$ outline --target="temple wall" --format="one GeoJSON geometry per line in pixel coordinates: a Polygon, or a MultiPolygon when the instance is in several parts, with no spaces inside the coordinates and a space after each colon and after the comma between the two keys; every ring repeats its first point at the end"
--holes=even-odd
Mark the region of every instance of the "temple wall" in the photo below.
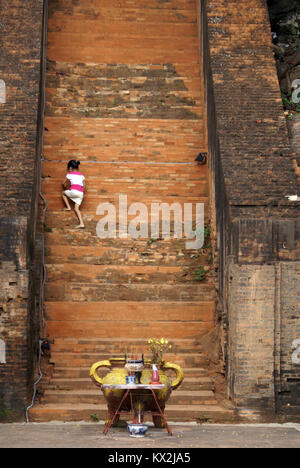
{"type": "Polygon", "coordinates": [[[266,1],[252,0],[246,4],[232,0],[200,1],[206,86],[212,198],[215,207],[216,251],[219,256],[219,290],[218,319],[225,330],[223,347],[225,351],[228,393],[237,406],[240,415],[258,419],[283,414],[293,417],[299,413],[300,396],[299,389],[300,368],[299,363],[300,313],[299,303],[300,231],[299,217],[300,203],[288,201],[287,196],[297,194],[299,189],[293,163],[293,155],[289,140],[271,42],[271,32],[266,1]]]}
{"type": "Polygon", "coordinates": [[[18,0],[1,0],[0,39],[1,43],[0,66],[0,171],[1,176],[0,193],[0,337],[1,342],[0,377],[0,414],[5,417],[7,409],[12,410],[15,416],[22,415],[31,395],[37,354],[37,345],[40,332],[39,303],[39,286],[41,275],[40,253],[41,249],[38,225],[39,153],[41,141],[40,134],[40,96],[43,12],[43,0],[30,0],[26,2],[18,0]]]}

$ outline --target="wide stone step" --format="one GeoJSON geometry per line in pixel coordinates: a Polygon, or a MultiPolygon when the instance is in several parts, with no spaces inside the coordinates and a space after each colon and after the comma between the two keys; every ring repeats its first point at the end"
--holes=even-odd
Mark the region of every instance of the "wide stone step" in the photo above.
{"type": "MultiPolygon", "coordinates": [[[[136,141],[122,146],[117,143],[112,135],[111,140],[106,143],[101,143],[96,141],[94,136],[86,138],[79,136],[75,137],[60,135],[57,142],[50,137],[44,149],[45,158],[49,161],[60,161],[61,167],[65,170],[66,163],[70,160],[70,155],[85,164],[87,164],[92,161],[96,163],[110,163],[114,164],[145,163],[145,169],[147,169],[147,162],[151,168],[153,163],[178,164],[185,164],[195,167],[194,161],[199,152],[207,152],[208,150],[203,137],[202,134],[192,142],[190,138],[186,138],[186,142],[183,140],[177,144],[173,141],[171,144],[167,139],[162,139],[156,143],[153,141],[152,147],[150,143],[146,144],[140,144],[136,141]]],[[[82,120],[81,116],[78,120],[78,123],[82,120]]],[[[82,163],[81,171],[84,167],[82,163]]]]}
{"type": "MultiPolygon", "coordinates": [[[[124,353],[127,349],[128,354],[134,349],[136,353],[145,354],[149,346],[147,337],[133,340],[119,337],[95,339],[89,338],[82,339],[74,337],[70,338],[63,338],[55,337],[51,346],[51,350],[62,352],[79,352],[83,353],[94,352],[110,352],[112,357],[116,354],[124,353]]],[[[199,341],[194,339],[180,339],[168,343],[172,346],[172,352],[176,353],[185,352],[195,352],[196,348],[200,353],[202,350],[201,345],[199,341]]],[[[72,304],[67,304],[61,303],[56,306],[65,305],[67,309],[71,309],[72,304]]],[[[118,303],[112,306],[117,311],[118,303]]],[[[160,314],[161,315],[165,314],[162,307],[160,314]]],[[[135,312],[137,315],[139,309],[135,308],[135,312]]],[[[144,303],[141,308],[145,307],[144,303]]],[[[170,303],[170,307],[174,307],[170,303]]],[[[52,305],[50,302],[48,306],[52,305]]]]}
{"type": "MultiPolygon", "coordinates": [[[[90,367],[64,367],[54,366],[53,377],[54,379],[58,378],[77,379],[88,378],[90,371],[90,367]]],[[[183,368],[185,378],[198,378],[207,377],[207,368],[203,367],[204,368],[199,367],[193,368],[183,368]]],[[[105,374],[109,372],[109,368],[105,373],[105,374]]]]}
{"type": "Polygon", "coordinates": [[[162,330],[168,330],[168,336],[170,340],[178,338],[200,338],[213,329],[214,322],[192,322],[180,323],[163,321],[159,322],[135,322],[134,325],[131,321],[126,322],[108,321],[104,324],[100,321],[48,321],[46,327],[46,331],[50,337],[54,336],[69,337],[75,336],[80,337],[93,337],[97,338],[104,337],[114,337],[118,333],[122,336],[126,336],[132,338],[149,335],[156,336],[160,336],[162,330]]]}
{"type": "Polygon", "coordinates": [[[214,292],[212,289],[212,284],[202,283],[204,284],[178,284],[174,285],[166,284],[110,284],[101,284],[74,282],[70,284],[59,282],[54,282],[46,284],[45,293],[45,300],[51,302],[63,301],[80,302],[91,302],[132,301],[143,302],[147,301],[154,302],[187,302],[192,301],[205,302],[214,300],[214,292]]]}
{"type": "MultiPolygon", "coordinates": [[[[169,210],[174,209],[182,221],[190,219],[196,220],[195,208],[196,204],[203,204],[206,212],[208,209],[208,196],[197,197],[171,196],[167,197],[161,196],[150,196],[146,194],[140,199],[133,193],[129,191],[122,194],[117,193],[112,195],[104,194],[97,196],[87,193],[84,198],[81,207],[82,209],[95,214],[100,204],[109,203],[115,207],[116,211],[115,218],[117,223],[119,218],[120,201],[125,200],[125,196],[127,197],[126,202],[126,208],[121,210],[127,214],[128,222],[135,220],[139,215],[139,220],[142,224],[146,222],[150,224],[150,216],[151,212],[155,213],[156,205],[153,204],[159,204],[160,211],[158,219],[162,218],[163,208],[166,213],[163,218],[172,220],[174,213],[169,214],[169,210]],[[184,215],[184,204],[192,204],[194,211],[190,216],[184,215]],[[131,208],[132,214],[128,213],[130,206],[135,203],[140,203],[131,208]],[[179,209],[175,206],[172,204],[179,204],[179,209]],[[160,205],[164,203],[168,205],[160,205]]],[[[49,212],[59,211],[65,208],[61,195],[61,191],[56,193],[50,194],[45,197],[47,202],[49,212]]],[[[97,217],[99,221],[107,212],[102,209],[97,217]]],[[[47,216],[47,224],[51,220],[47,216]]]]}
{"type": "MultiPolygon", "coordinates": [[[[153,168],[157,166],[157,175],[164,174],[163,164],[173,164],[169,168],[171,177],[179,163],[189,163],[193,165],[196,174],[200,174],[205,170],[205,166],[196,166],[195,161],[197,154],[201,151],[207,152],[207,144],[205,143],[204,126],[203,120],[198,116],[194,119],[185,120],[179,119],[146,118],[140,119],[108,118],[102,119],[95,116],[91,118],[84,115],[78,117],[62,115],[58,116],[48,116],[45,123],[44,152],[46,160],[68,161],[71,155],[91,166],[89,159],[102,164],[104,175],[116,169],[103,166],[104,162],[113,162],[121,164],[129,164],[138,166],[138,163],[144,163],[146,175],[149,170],[148,165],[153,168]]],[[[183,173],[191,168],[186,165],[181,164],[183,173]]],[[[97,164],[93,163],[94,171],[99,171],[97,164]]],[[[65,163],[60,167],[65,169],[65,163]]],[[[124,169],[126,175],[126,165],[124,169]]]]}
{"type": "MultiPolygon", "coordinates": [[[[62,222],[58,223],[62,227],[52,228],[46,226],[45,235],[46,245],[46,257],[48,247],[63,246],[73,245],[75,247],[109,247],[127,250],[129,255],[138,251],[146,257],[150,257],[150,262],[156,253],[168,255],[178,255],[182,257],[189,254],[195,258],[194,255],[200,256],[199,248],[187,249],[186,240],[185,238],[180,239],[170,238],[160,238],[156,239],[152,238],[144,239],[140,238],[132,239],[129,235],[127,239],[113,238],[98,238],[96,231],[96,221],[89,221],[94,215],[83,213],[87,228],[84,230],[74,228],[76,221],[74,212],[68,213],[67,217],[59,212],[53,213],[55,217],[61,217],[62,222]],[[70,225],[63,229],[64,222],[70,225]],[[68,218],[68,221],[63,221],[68,218]]],[[[117,233],[119,236],[118,225],[117,227],[117,233]]]]}
{"type": "MultiPolygon", "coordinates": [[[[109,219],[96,214],[96,209],[92,211],[87,211],[83,202],[81,211],[86,229],[77,229],[78,219],[74,211],[66,212],[61,211],[63,208],[62,201],[54,200],[55,205],[61,203],[60,209],[46,213],[45,230],[45,235],[52,232],[55,234],[54,238],[62,245],[66,243],[65,239],[69,239],[74,246],[80,241],[81,245],[98,245],[119,247],[119,248],[128,246],[131,251],[139,245],[138,242],[144,242],[146,248],[152,245],[152,250],[156,249],[159,244],[151,245],[157,242],[165,241],[170,243],[174,243],[172,247],[176,246],[189,252],[197,250],[198,254],[203,245],[200,244],[205,240],[199,236],[203,230],[202,226],[197,227],[197,221],[186,219],[186,224],[174,224],[171,213],[171,219],[166,217],[159,219],[152,229],[151,224],[151,211],[145,211],[143,218],[135,219],[138,215],[128,216],[128,224],[120,224],[118,211],[110,220],[110,225],[106,224],[109,219]],[[199,238],[196,240],[196,234],[199,238]]],[[[204,226],[208,225],[208,211],[204,210],[204,226]]],[[[200,217],[198,224],[202,222],[200,217]]],[[[168,244],[165,249],[169,249],[168,244]]],[[[49,243],[50,247],[53,242],[49,243]]],[[[99,204],[102,203],[100,199],[99,204]]]]}
{"type": "MultiPolygon", "coordinates": [[[[91,366],[98,361],[107,360],[112,357],[110,353],[89,353],[87,354],[62,352],[64,353],[56,352],[52,352],[50,360],[55,366],[66,367],[70,366],[71,367],[82,367],[91,366]]],[[[207,358],[204,354],[198,353],[181,354],[165,353],[164,357],[165,357],[166,362],[173,362],[182,367],[202,367],[207,366],[209,362],[207,358]]],[[[124,352],[118,357],[124,357],[124,352]]]]}
{"type": "Polygon", "coordinates": [[[116,145],[114,140],[102,147],[93,141],[78,142],[73,140],[66,139],[62,135],[61,140],[64,144],[48,143],[44,150],[44,155],[47,160],[60,165],[64,173],[67,163],[70,159],[70,155],[82,162],[81,171],[87,163],[119,165],[128,164],[138,164],[145,163],[145,169],[147,172],[147,166],[151,167],[155,164],[167,165],[172,164],[178,164],[190,166],[196,168],[194,161],[199,152],[209,152],[202,136],[197,143],[189,142],[180,145],[175,148],[169,147],[167,142],[162,142],[154,147],[142,147],[135,145],[125,147],[116,145]]]}
{"type": "MultiPolygon", "coordinates": [[[[168,0],[167,2],[163,2],[160,0],[153,0],[150,2],[147,0],[101,0],[101,8],[108,8],[109,7],[114,8],[118,8],[122,7],[123,9],[128,8],[133,9],[131,8],[147,9],[167,9],[178,10],[194,9],[195,5],[194,0],[168,0]]],[[[64,0],[58,7],[56,4],[54,11],[70,11],[70,8],[74,9],[75,5],[76,5],[76,11],[82,11],[82,6],[74,4],[74,0],[64,0]]],[[[95,5],[95,0],[85,0],[83,12],[85,12],[89,9],[93,9],[95,5]]]]}
{"type": "MultiPolygon", "coordinates": [[[[196,205],[203,204],[205,225],[209,222],[208,197],[186,199],[182,198],[156,198],[150,199],[148,196],[137,202],[134,196],[126,198],[127,194],[116,194],[112,196],[88,196],[84,197],[81,207],[86,223],[87,230],[85,232],[87,237],[91,228],[96,232],[96,225],[99,224],[106,233],[109,227],[112,232],[115,227],[116,234],[119,234],[119,229],[127,228],[128,239],[130,236],[130,228],[134,234],[130,241],[142,238],[154,237],[154,234],[158,228],[160,236],[165,238],[168,233],[173,234],[176,227],[177,239],[186,238],[193,238],[195,234],[195,229],[199,226],[196,232],[200,232],[202,220],[202,212],[196,216],[196,205]],[[176,225],[174,225],[174,212],[176,215],[176,225]],[[162,222],[167,223],[162,230],[162,222]],[[146,237],[144,234],[146,229],[146,237]]],[[[71,202],[71,211],[66,213],[61,194],[53,194],[45,197],[47,202],[46,223],[46,228],[57,228],[61,230],[64,227],[66,231],[73,225],[72,222],[75,218],[74,206],[71,202]],[[66,226],[62,225],[62,221],[66,223],[66,226]]]]}
{"type": "MultiPolygon", "coordinates": [[[[119,323],[131,321],[134,327],[135,322],[139,323],[144,322],[176,322],[180,328],[180,325],[188,322],[212,322],[214,318],[215,305],[214,301],[206,302],[173,302],[159,303],[143,302],[141,303],[132,301],[126,302],[46,302],[46,312],[48,321],[87,321],[98,322],[100,326],[106,326],[106,322],[110,322],[115,321],[119,323]]],[[[86,341],[78,340],[75,334],[73,343],[59,341],[57,336],[55,340],[55,346],[62,345],[63,349],[75,347],[77,351],[80,347],[91,351],[92,349],[99,350],[103,350],[108,349],[112,351],[129,349],[130,346],[147,347],[147,341],[149,338],[149,331],[144,335],[140,335],[138,340],[130,340],[126,335],[123,337],[118,333],[112,338],[104,337],[103,341],[96,341],[92,339],[86,341]]],[[[183,349],[199,349],[199,345],[193,345],[197,340],[191,340],[187,343],[186,341],[180,341],[174,346],[176,350],[183,349]]],[[[168,336],[168,330],[161,329],[159,336],[164,333],[168,336]]]]}
{"type": "MultiPolygon", "coordinates": [[[[164,103],[165,112],[175,112],[180,106],[181,110],[189,108],[191,112],[203,106],[203,94],[199,87],[199,80],[195,80],[195,85],[190,78],[189,85],[194,88],[191,92],[185,85],[184,81],[180,79],[172,79],[167,81],[164,76],[159,80],[156,76],[146,79],[143,77],[128,77],[125,79],[121,76],[113,80],[107,78],[85,77],[84,80],[71,73],[65,74],[60,72],[59,77],[55,74],[48,74],[48,86],[45,91],[50,95],[47,105],[47,114],[50,116],[54,113],[67,106],[70,114],[75,117],[78,111],[82,111],[83,116],[89,115],[90,116],[101,118],[101,114],[97,107],[102,106],[102,110],[108,112],[118,109],[121,118],[121,110],[124,106],[127,110],[134,106],[136,111],[142,110],[145,114],[150,111],[152,116],[157,110],[156,108],[159,101],[164,103]],[[70,100],[69,88],[72,87],[72,99],[70,100]],[[83,81],[87,89],[81,90],[83,81]],[[97,115],[92,113],[96,111],[97,115]]],[[[187,115],[190,121],[190,115],[187,115]]]]}
{"type": "Polygon", "coordinates": [[[165,414],[168,421],[195,421],[199,423],[208,422],[213,423],[227,422],[231,422],[234,418],[235,414],[232,409],[225,408],[219,405],[192,405],[192,412],[190,405],[167,405],[165,410],[165,414]]]}
{"type": "MultiPolygon", "coordinates": [[[[89,158],[100,163],[109,162],[120,162],[127,165],[131,159],[131,165],[141,163],[145,164],[145,170],[147,175],[147,165],[162,166],[167,163],[177,164],[187,162],[195,164],[195,157],[204,147],[205,141],[203,120],[199,117],[187,120],[181,119],[145,118],[141,119],[131,118],[102,118],[83,116],[48,116],[45,121],[45,141],[44,152],[46,160],[70,160],[70,149],[75,157],[83,161],[89,158]]],[[[197,173],[201,173],[205,169],[201,166],[197,166],[197,173]]],[[[158,174],[165,169],[160,167],[158,174]]],[[[189,169],[182,167],[182,172],[189,169]]],[[[171,176],[174,169],[170,167],[171,176]]],[[[105,170],[113,170],[106,166],[105,170]]],[[[95,171],[98,169],[94,162],[95,171]]],[[[92,164],[89,160],[85,164],[92,164]]]]}
{"type": "MultiPolygon", "coordinates": [[[[168,97],[168,92],[176,92],[177,96],[187,96],[204,103],[204,94],[200,84],[199,78],[201,74],[200,70],[195,74],[190,66],[186,70],[181,67],[177,70],[177,68],[170,64],[161,64],[157,65],[149,64],[140,65],[112,64],[92,64],[88,63],[72,64],[64,62],[55,62],[49,61],[47,71],[47,86],[50,102],[56,97],[53,104],[56,104],[65,98],[69,97],[71,105],[75,103],[74,97],[78,95],[85,97],[96,97],[96,98],[108,96],[109,91],[117,90],[120,91],[119,99],[124,96],[128,97],[130,91],[135,91],[131,98],[133,99],[140,95],[137,92],[143,93],[149,91],[153,92],[153,95],[160,93],[168,97]],[[102,93],[92,94],[97,88],[102,93]],[[84,89],[83,83],[88,86],[84,89]]],[[[155,43],[166,39],[149,38],[145,38],[147,42],[155,43]]],[[[182,45],[182,39],[170,38],[176,48],[176,42],[182,45]]],[[[128,43],[132,43],[137,40],[135,36],[131,36],[128,40],[128,43]]],[[[103,36],[103,44],[107,39],[103,36]]],[[[76,35],[76,41],[80,37],[76,35]]]]}
{"type": "Polygon", "coordinates": [[[216,399],[213,391],[201,390],[185,390],[181,389],[179,390],[175,390],[171,395],[169,402],[170,405],[192,405],[192,406],[201,404],[208,405],[215,405],[218,403],[216,399]]]}
{"type": "MultiPolygon", "coordinates": [[[[126,148],[132,146],[152,149],[162,146],[168,142],[169,150],[176,150],[188,141],[195,144],[199,141],[199,137],[203,131],[203,123],[200,119],[188,120],[189,121],[174,119],[142,119],[128,118],[125,120],[121,118],[106,119],[85,117],[79,119],[75,117],[67,117],[63,116],[55,117],[46,115],[45,120],[45,139],[52,143],[59,145],[62,137],[76,137],[80,139],[79,141],[97,145],[99,144],[101,149],[111,142],[117,147],[122,148],[122,144],[123,138],[126,144],[126,148]]],[[[108,65],[96,65],[91,68],[87,65],[85,71],[89,71],[101,76],[107,76],[109,69],[108,65]]],[[[172,72],[172,77],[176,76],[176,70],[169,65],[150,65],[145,69],[145,73],[153,73],[152,69],[157,66],[160,70],[165,68],[166,73],[172,72]]],[[[133,74],[140,73],[140,68],[130,66],[126,69],[133,74]]],[[[63,73],[62,67],[70,65],[66,64],[61,64],[58,73],[63,73]]],[[[114,75],[118,72],[115,64],[111,70],[114,75]]],[[[72,65],[70,72],[76,73],[76,66],[72,65]]],[[[152,161],[140,161],[146,163],[152,161]]],[[[65,73],[70,73],[67,69],[65,73]]],[[[121,69],[124,70],[124,64],[121,69]]],[[[203,170],[200,166],[199,170],[203,170]]]]}
{"type": "MultiPolygon", "coordinates": [[[[48,387],[53,390],[90,390],[93,384],[90,378],[68,378],[56,377],[51,379],[51,386],[48,387]]],[[[196,391],[213,391],[214,387],[212,380],[208,377],[185,377],[183,382],[180,386],[180,389],[189,391],[193,390],[196,391]]]]}
{"type": "Polygon", "coordinates": [[[94,118],[99,118],[107,116],[112,118],[117,117],[126,117],[130,111],[131,117],[144,118],[162,118],[164,113],[172,118],[187,119],[203,118],[203,99],[201,93],[193,93],[193,98],[188,91],[169,91],[161,89],[157,90],[135,90],[101,89],[101,85],[96,86],[87,81],[85,91],[76,90],[78,86],[74,83],[71,103],[68,93],[68,87],[67,83],[61,83],[58,88],[52,89],[47,87],[46,92],[53,98],[48,100],[46,109],[48,116],[71,116],[84,117],[88,115],[94,118]]]}
{"type": "MultiPolygon", "coordinates": [[[[105,404],[105,399],[101,390],[92,389],[90,390],[71,390],[67,391],[47,390],[44,395],[41,404],[62,404],[66,403],[83,404],[105,404]]],[[[170,399],[168,400],[170,404],[179,405],[197,405],[201,404],[210,405],[215,405],[217,402],[212,391],[181,391],[177,390],[172,393],[170,399]]]]}
{"type": "Polygon", "coordinates": [[[194,271],[199,265],[209,265],[211,258],[209,250],[196,252],[187,250],[183,243],[180,247],[177,241],[176,246],[171,242],[166,242],[154,241],[150,240],[142,243],[133,245],[130,250],[127,248],[107,247],[103,245],[99,246],[51,245],[48,244],[45,253],[45,260],[48,265],[61,264],[71,264],[100,265],[145,265],[174,266],[185,266],[194,271]]]}
{"type": "MultiPolygon", "coordinates": [[[[112,164],[108,162],[92,162],[86,161],[81,164],[80,168],[84,173],[87,178],[88,186],[92,183],[98,183],[100,187],[104,183],[123,181],[152,184],[155,186],[159,184],[164,187],[174,183],[177,190],[180,190],[179,184],[186,192],[186,188],[193,184],[201,183],[207,179],[208,171],[208,165],[202,165],[198,166],[194,161],[190,164],[171,163],[167,164],[154,163],[151,161],[146,161],[127,163],[120,163],[112,164]]],[[[47,184],[53,179],[56,183],[64,180],[66,173],[66,168],[69,157],[64,161],[51,160],[43,162],[42,172],[43,178],[43,183],[47,184]]],[[[54,132],[58,131],[57,127],[62,126],[67,126],[68,124],[64,118],[60,119],[48,118],[47,127],[54,132]]],[[[71,126],[69,121],[70,131],[79,132],[76,126],[80,122],[74,121],[71,126]]],[[[198,133],[201,129],[194,129],[198,133]]],[[[103,127],[107,124],[102,123],[103,127]]]]}
{"type": "MultiPolygon", "coordinates": [[[[85,164],[95,161],[95,164],[135,164],[145,163],[146,170],[148,164],[151,168],[153,164],[186,164],[195,167],[194,161],[199,152],[207,152],[207,148],[202,137],[198,138],[198,141],[192,142],[188,138],[186,143],[183,142],[174,148],[175,142],[168,149],[168,141],[163,140],[157,145],[139,146],[137,142],[133,145],[121,146],[117,145],[113,139],[102,147],[100,143],[99,144],[90,138],[85,141],[77,141],[79,137],[75,138],[75,141],[61,136],[60,139],[64,144],[52,142],[47,144],[44,151],[45,156],[48,161],[60,162],[62,168],[65,169],[67,163],[70,159],[70,155],[76,158],[85,164]]],[[[82,171],[84,166],[81,166],[82,171]]]]}
{"type": "MultiPolygon", "coordinates": [[[[175,255],[179,258],[185,256],[189,256],[193,259],[200,258],[202,254],[206,254],[207,258],[211,260],[211,249],[209,240],[205,241],[204,236],[200,237],[201,228],[197,231],[196,222],[191,223],[185,228],[184,223],[181,230],[180,225],[175,227],[174,222],[163,226],[161,222],[152,231],[150,222],[135,225],[122,225],[118,223],[112,225],[109,229],[105,219],[101,220],[99,216],[85,210],[81,211],[85,225],[85,229],[79,229],[76,227],[79,222],[74,211],[68,212],[67,215],[58,211],[47,214],[44,233],[50,249],[56,245],[66,245],[88,247],[110,247],[127,250],[128,255],[137,252],[144,257],[146,264],[148,256],[151,265],[156,253],[165,256],[170,255],[175,255]],[[196,231],[197,239],[195,236],[196,231]]],[[[208,219],[204,219],[204,226],[208,225],[208,219]]],[[[48,249],[48,245],[45,252],[47,257],[48,249]]]]}
{"type": "MultiPolygon", "coordinates": [[[[144,265],[140,266],[126,265],[95,265],[75,264],[64,263],[66,264],[47,264],[47,283],[64,281],[71,283],[86,283],[109,284],[142,284],[146,283],[157,284],[179,284],[186,283],[191,284],[194,280],[195,270],[195,266],[183,267],[185,266],[160,266],[144,265]]],[[[207,285],[209,280],[203,280],[203,284],[207,285]]],[[[209,267],[205,265],[206,272],[209,273],[209,267]]],[[[215,286],[211,283],[211,289],[215,286]]]]}
{"type": "Polygon", "coordinates": [[[159,37],[157,34],[156,37],[143,37],[142,41],[137,42],[135,37],[126,37],[124,40],[124,44],[120,44],[120,38],[113,36],[109,37],[96,31],[74,31],[57,31],[53,32],[49,31],[48,38],[49,41],[52,45],[57,44],[62,41],[66,47],[72,46],[79,47],[85,44],[88,45],[88,41],[90,41],[104,49],[109,50],[120,48],[125,45],[127,49],[140,48],[151,49],[151,47],[158,50],[166,51],[167,45],[175,51],[179,52],[184,48],[190,50],[196,55],[198,47],[194,36],[176,37],[177,36],[165,37],[159,37]]]}
{"type": "MultiPolygon", "coordinates": [[[[75,16],[72,17],[72,22],[66,22],[66,18],[61,16],[60,18],[56,18],[54,27],[51,23],[49,27],[49,32],[55,33],[57,28],[64,33],[72,33],[75,29],[77,33],[82,34],[89,30],[96,32],[104,38],[106,39],[109,34],[112,38],[136,38],[140,39],[142,37],[146,39],[157,37],[157,24],[153,23],[147,23],[147,29],[142,23],[137,21],[125,22],[114,20],[108,24],[92,18],[75,16]]],[[[160,25],[160,37],[172,38],[185,37],[188,35],[195,38],[198,34],[196,23],[165,23],[160,25]]]]}
{"type": "MultiPolygon", "coordinates": [[[[95,15],[101,15],[102,22],[110,24],[110,23],[115,21],[130,22],[153,23],[157,24],[157,29],[159,34],[159,25],[164,22],[169,23],[196,23],[196,11],[195,6],[181,9],[177,7],[174,11],[171,7],[167,9],[158,8],[156,9],[153,8],[125,7],[118,5],[114,7],[107,6],[103,6],[94,2],[93,7],[87,8],[82,5],[74,5],[71,7],[66,6],[65,11],[64,8],[58,9],[54,7],[52,21],[56,21],[60,18],[64,18],[66,23],[68,21],[72,23],[75,17],[95,17],[95,15]]],[[[104,63],[112,63],[114,60],[103,60],[104,63]]]]}
{"type": "MultiPolygon", "coordinates": [[[[203,119],[203,107],[200,102],[191,101],[190,99],[177,97],[176,99],[172,95],[166,99],[167,105],[155,106],[153,103],[146,105],[153,98],[149,92],[148,96],[140,96],[138,102],[131,102],[131,107],[123,100],[111,97],[107,97],[106,107],[104,107],[104,99],[93,102],[94,106],[89,101],[72,106],[68,105],[64,101],[60,101],[57,106],[52,106],[50,101],[47,107],[47,113],[51,116],[61,116],[61,115],[80,118],[88,115],[92,118],[105,118],[106,115],[111,118],[126,118],[129,112],[131,116],[138,119],[149,118],[162,118],[166,113],[171,118],[184,120],[203,119]],[[176,101],[174,105],[168,104],[174,101],[176,101]],[[113,105],[109,99],[113,100],[113,105]]],[[[161,101],[157,95],[157,102],[161,101]]],[[[136,150],[135,155],[138,154],[136,150]]],[[[69,139],[66,143],[70,142],[69,139]]]]}
{"type": "MultiPolygon", "coordinates": [[[[110,180],[105,180],[101,181],[96,177],[89,176],[87,184],[88,188],[88,194],[91,196],[115,196],[115,194],[127,194],[130,190],[130,196],[140,201],[145,197],[149,197],[161,199],[174,197],[174,203],[178,199],[188,199],[191,197],[202,198],[208,196],[208,180],[190,181],[186,186],[175,180],[163,182],[159,179],[151,181],[147,179],[132,180],[129,178],[110,180]]],[[[43,195],[47,198],[53,194],[59,194],[62,189],[62,183],[65,177],[64,173],[60,179],[49,178],[43,180],[43,195]]]]}
{"type": "MultiPolygon", "coordinates": [[[[30,410],[29,417],[31,422],[64,421],[91,421],[97,419],[104,422],[108,417],[107,406],[102,404],[65,404],[59,404],[37,405],[30,410]]],[[[204,422],[208,420],[211,422],[232,422],[234,415],[234,411],[219,405],[193,405],[192,410],[190,405],[167,405],[165,412],[166,417],[169,423],[173,421],[191,421],[204,422]]],[[[123,415],[121,419],[130,421],[130,415],[123,415]]],[[[145,421],[150,421],[150,416],[146,413],[145,421]]]]}
{"type": "MultiPolygon", "coordinates": [[[[48,59],[73,63],[89,61],[97,64],[106,63],[132,64],[149,63],[153,63],[162,64],[167,63],[180,64],[196,64],[200,65],[198,57],[196,54],[196,48],[190,51],[182,50],[152,49],[154,48],[143,49],[143,47],[135,48],[134,47],[124,50],[124,48],[108,49],[101,47],[101,41],[90,45],[86,42],[80,47],[74,48],[71,43],[66,47],[58,39],[49,41],[48,52],[48,59]]],[[[203,106],[198,109],[202,115],[203,106]]],[[[150,21],[155,21],[154,16],[150,21]]],[[[195,118],[194,114],[189,118],[195,118]]],[[[131,118],[133,116],[129,114],[131,118]]]]}

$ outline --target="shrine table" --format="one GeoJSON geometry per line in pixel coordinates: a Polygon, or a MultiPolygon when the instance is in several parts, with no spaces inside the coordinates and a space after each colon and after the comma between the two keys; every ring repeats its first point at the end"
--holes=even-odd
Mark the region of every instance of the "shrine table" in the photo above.
{"type": "MultiPolygon", "coordinates": [[[[117,416],[127,412],[128,414],[132,409],[132,404],[130,409],[121,411],[122,406],[128,396],[130,396],[132,402],[132,397],[139,397],[139,390],[143,390],[149,391],[149,393],[152,397],[155,403],[158,412],[151,411],[152,416],[160,416],[164,423],[166,429],[169,435],[172,435],[172,432],[169,427],[165,416],[163,411],[159,405],[155,392],[155,390],[159,390],[164,388],[166,386],[163,384],[152,384],[154,385],[146,384],[128,384],[124,385],[112,384],[104,384],[102,389],[124,389],[125,391],[119,405],[113,413],[114,414],[110,414],[109,418],[105,425],[103,433],[107,434],[114,422],[117,416]]],[[[143,396],[145,393],[143,391],[143,396]]]]}

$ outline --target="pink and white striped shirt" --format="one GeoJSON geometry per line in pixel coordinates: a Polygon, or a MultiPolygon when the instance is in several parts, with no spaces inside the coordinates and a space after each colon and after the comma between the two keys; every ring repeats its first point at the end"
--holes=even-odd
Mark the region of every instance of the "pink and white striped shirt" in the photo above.
{"type": "Polygon", "coordinates": [[[83,182],[85,179],[84,175],[77,171],[67,172],[66,178],[70,180],[71,184],[70,190],[76,190],[82,192],[84,192],[84,186],[83,182]]]}

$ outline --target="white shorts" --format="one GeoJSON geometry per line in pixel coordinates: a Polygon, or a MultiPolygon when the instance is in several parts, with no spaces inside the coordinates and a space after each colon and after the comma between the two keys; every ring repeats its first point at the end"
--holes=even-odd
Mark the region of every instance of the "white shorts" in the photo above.
{"type": "Polygon", "coordinates": [[[77,190],[67,190],[63,193],[75,203],[80,206],[83,200],[84,194],[84,193],[77,190]]]}

